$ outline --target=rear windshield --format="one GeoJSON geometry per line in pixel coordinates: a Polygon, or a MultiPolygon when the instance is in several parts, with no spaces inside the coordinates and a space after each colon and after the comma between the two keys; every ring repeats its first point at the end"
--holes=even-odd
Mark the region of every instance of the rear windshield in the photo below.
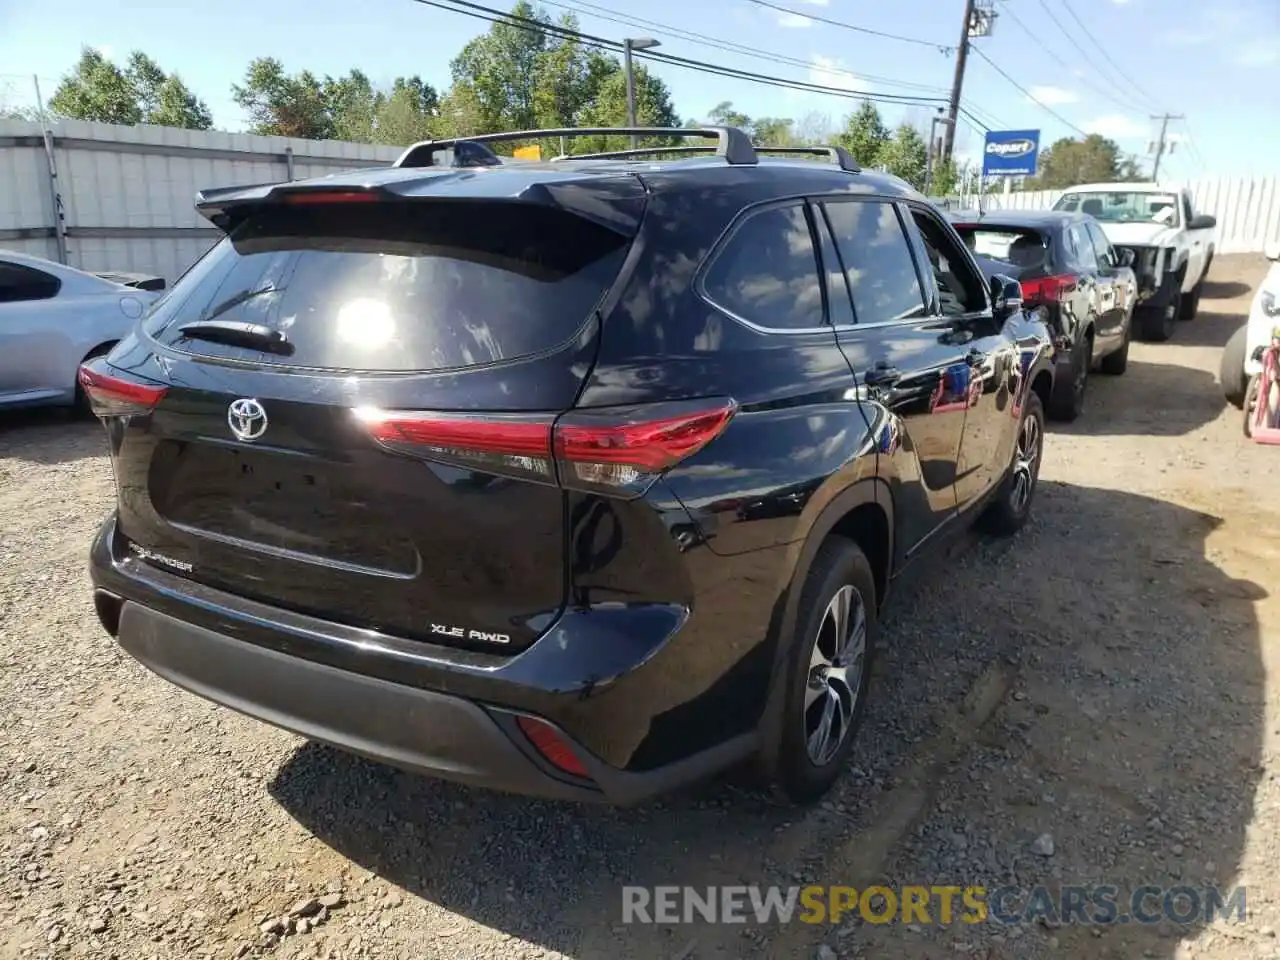
{"type": "Polygon", "coordinates": [[[1006,227],[977,227],[959,224],[955,228],[974,255],[1009,263],[1022,268],[1033,268],[1042,266],[1045,262],[1047,254],[1046,240],[1037,232],[1032,230],[1018,230],[1006,227]]]}
{"type": "Polygon", "coordinates": [[[145,329],[168,347],[196,355],[329,369],[384,371],[436,370],[481,365],[542,352],[573,338],[614,281],[626,252],[627,238],[564,211],[520,203],[405,202],[279,209],[250,217],[206,254],[153,310],[145,329]],[[288,348],[268,353],[239,343],[218,343],[182,333],[182,326],[211,321],[261,325],[284,334],[288,348]]]}

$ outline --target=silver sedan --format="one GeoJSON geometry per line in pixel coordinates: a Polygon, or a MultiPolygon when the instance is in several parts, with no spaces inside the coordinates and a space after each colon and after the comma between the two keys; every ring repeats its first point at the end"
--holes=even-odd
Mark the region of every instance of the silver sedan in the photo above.
{"type": "Polygon", "coordinates": [[[0,409],[44,405],[72,406],[80,401],[76,370],[85,359],[105,353],[130,330],[160,292],[127,285],[40,258],[9,251],[0,251],[0,409]]]}

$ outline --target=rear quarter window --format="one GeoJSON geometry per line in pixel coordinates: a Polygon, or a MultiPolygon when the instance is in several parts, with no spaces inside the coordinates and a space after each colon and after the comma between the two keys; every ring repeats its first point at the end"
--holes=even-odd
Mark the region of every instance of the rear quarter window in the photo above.
{"type": "Polygon", "coordinates": [[[613,231],[563,211],[528,204],[407,201],[357,207],[314,207],[268,211],[251,217],[217,245],[158,303],[146,325],[149,334],[172,348],[197,355],[327,369],[382,371],[428,371],[477,366],[515,359],[551,349],[574,337],[616,279],[630,240],[613,231]],[[293,351],[285,355],[187,337],[180,329],[188,323],[214,320],[261,324],[284,333],[293,351]]]}

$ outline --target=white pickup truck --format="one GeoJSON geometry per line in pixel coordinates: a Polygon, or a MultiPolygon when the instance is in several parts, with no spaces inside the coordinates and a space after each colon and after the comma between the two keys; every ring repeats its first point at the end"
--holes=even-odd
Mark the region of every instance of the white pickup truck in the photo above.
{"type": "Polygon", "coordinates": [[[1139,285],[1135,319],[1139,333],[1147,340],[1164,341],[1172,337],[1177,319],[1193,319],[1198,309],[1202,287],[1216,248],[1216,218],[1195,212],[1189,191],[1147,183],[1102,183],[1067,188],[1052,209],[1089,214],[1098,221],[1113,247],[1134,251],[1132,267],[1139,285]]]}

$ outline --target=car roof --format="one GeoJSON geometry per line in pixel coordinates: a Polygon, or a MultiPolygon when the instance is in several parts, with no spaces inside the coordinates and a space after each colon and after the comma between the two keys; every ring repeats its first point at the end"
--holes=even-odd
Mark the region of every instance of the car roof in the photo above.
{"type": "Polygon", "coordinates": [[[1176,193],[1178,189],[1165,185],[1148,182],[1119,182],[1115,183],[1096,183],[1073,186],[1065,189],[1062,193],[1087,192],[1124,192],[1147,193],[1176,193]]]}
{"type": "Polygon", "coordinates": [[[1045,210],[1033,210],[1016,209],[1012,210],[968,211],[957,211],[947,214],[953,223],[1036,228],[1042,228],[1090,219],[1087,215],[1076,212],[1045,210]]]}

